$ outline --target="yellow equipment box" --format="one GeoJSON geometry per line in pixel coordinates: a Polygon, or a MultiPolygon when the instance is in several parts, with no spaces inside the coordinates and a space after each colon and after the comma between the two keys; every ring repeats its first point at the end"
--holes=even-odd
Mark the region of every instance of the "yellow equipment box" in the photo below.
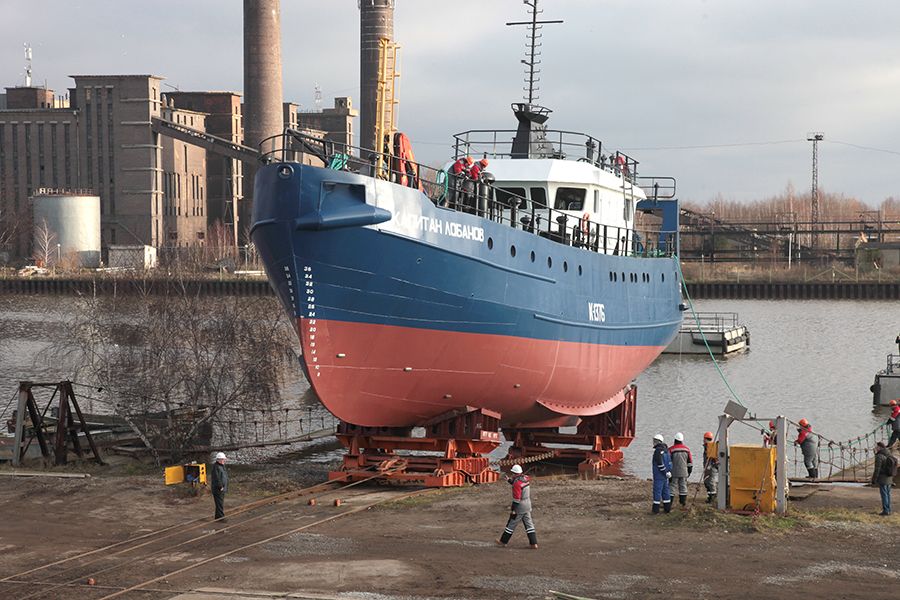
{"type": "Polygon", "coordinates": [[[200,484],[205,485],[207,481],[206,472],[206,465],[203,463],[189,463],[191,464],[173,466],[165,468],[165,484],[170,485],[184,482],[188,482],[194,485],[200,484]]]}
{"type": "Polygon", "coordinates": [[[776,505],[775,492],[776,484],[775,477],[776,449],[752,445],[744,445],[736,444],[729,447],[730,480],[729,495],[729,507],[734,510],[756,510],[758,505],[760,512],[774,512],[776,505]]]}

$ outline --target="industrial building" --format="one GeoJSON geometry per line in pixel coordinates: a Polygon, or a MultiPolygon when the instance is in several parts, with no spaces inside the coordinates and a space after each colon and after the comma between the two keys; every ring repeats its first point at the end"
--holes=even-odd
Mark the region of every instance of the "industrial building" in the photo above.
{"type": "MultiPolygon", "coordinates": [[[[150,75],[78,75],[67,96],[57,96],[52,90],[38,87],[6,87],[5,109],[0,109],[0,239],[6,238],[7,251],[14,256],[25,257],[32,255],[32,210],[28,199],[44,188],[90,190],[100,198],[102,246],[129,244],[162,248],[204,244],[208,229],[218,221],[233,227],[232,240],[241,238],[233,215],[250,192],[243,180],[247,165],[241,159],[199,146],[188,137],[177,139],[150,126],[154,119],[238,145],[243,143],[243,106],[238,92],[161,92],[161,77],[150,75]]],[[[350,97],[335,98],[333,108],[316,111],[300,111],[295,103],[282,103],[283,126],[291,126],[344,143],[352,143],[354,111],[350,97]]]]}

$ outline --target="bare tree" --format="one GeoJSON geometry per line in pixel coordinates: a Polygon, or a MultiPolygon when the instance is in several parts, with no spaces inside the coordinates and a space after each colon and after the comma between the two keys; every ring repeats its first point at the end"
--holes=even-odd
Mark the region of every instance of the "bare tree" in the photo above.
{"type": "Polygon", "coordinates": [[[204,297],[176,275],[162,281],[148,281],[128,291],[138,292],[137,296],[83,297],[69,324],[69,346],[55,353],[65,359],[76,377],[105,390],[117,413],[145,424],[144,430],[157,446],[170,450],[176,459],[196,445],[198,438],[214,424],[226,408],[272,408],[281,401],[281,385],[286,368],[295,362],[292,332],[274,298],[204,297]],[[189,419],[177,419],[178,412],[189,412],[189,419]],[[155,412],[162,413],[153,418],[147,415],[155,412]]]}
{"type": "Polygon", "coordinates": [[[41,219],[35,226],[35,232],[33,254],[33,258],[38,265],[46,267],[56,263],[57,243],[57,235],[49,226],[45,219],[41,219]]]}

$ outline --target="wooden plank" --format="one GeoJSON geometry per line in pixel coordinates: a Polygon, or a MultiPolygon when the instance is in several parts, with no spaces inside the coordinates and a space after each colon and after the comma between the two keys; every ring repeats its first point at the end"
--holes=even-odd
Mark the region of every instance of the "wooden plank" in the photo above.
{"type": "Polygon", "coordinates": [[[87,473],[69,473],[46,471],[20,471],[22,470],[10,471],[0,470],[0,476],[23,477],[39,477],[62,478],[82,479],[91,477],[91,475],[87,473]]]}

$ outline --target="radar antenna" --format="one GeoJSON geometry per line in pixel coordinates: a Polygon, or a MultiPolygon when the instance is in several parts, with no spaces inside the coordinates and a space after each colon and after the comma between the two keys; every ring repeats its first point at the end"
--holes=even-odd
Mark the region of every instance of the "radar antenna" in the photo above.
{"type": "Polygon", "coordinates": [[[32,87],[32,50],[31,46],[27,43],[24,44],[25,54],[25,87],[32,87]]]}
{"type": "Polygon", "coordinates": [[[538,20],[538,16],[544,12],[538,8],[538,0],[523,0],[524,4],[530,7],[531,21],[513,22],[507,22],[506,26],[529,26],[530,28],[526,35],[526,58],[520,61],[526,68],[525,90],[527,94],[524,98],[529,106],[538,100],[540,65],[542,29],[544,24],[559,24],[565,22],[561,20],[538,20]]]}

